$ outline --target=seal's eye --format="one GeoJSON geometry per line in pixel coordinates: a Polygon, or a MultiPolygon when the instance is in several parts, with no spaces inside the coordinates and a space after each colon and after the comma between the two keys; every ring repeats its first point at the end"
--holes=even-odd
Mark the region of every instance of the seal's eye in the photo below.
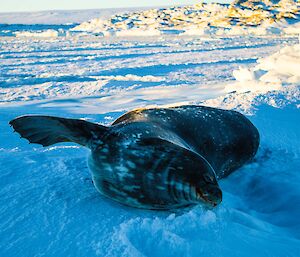
{"type": "Polygon", "coordinates": [[[205,182],[210,183],[214,183],[214,179],[213,176],[212,176],[209,174],[204,174],[203,177],[205,181],[205,182]]]}

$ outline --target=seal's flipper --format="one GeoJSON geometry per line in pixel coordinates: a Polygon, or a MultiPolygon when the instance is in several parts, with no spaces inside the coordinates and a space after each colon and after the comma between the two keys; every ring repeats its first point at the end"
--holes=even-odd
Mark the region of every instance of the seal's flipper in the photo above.
{"type": "Polygon", "coordinates": [[[181,166],[186,162],[186,166],[192,165],[194,169],[194,165],[198,166],[198,169],[209,170],[214,177],[215,174],[213,169],[207,160],[202,156],[192,150],[177,144],[164,139],[158,138],[143,138],[138,140],[138,145],[146,147],[147,151],[152,154],[151,159],[159,160],[164,161],[169,161],[168,158],[172,161],[168,164],[174,169],[176,169],[181,166]]]}
{"type": "Polygon", "coordinates": [[[74,142],[84,146],[88,146],[89,141],[93,136],[105,134],[108,130],[108,128],[104,126],[92,123],[82,120],[74,119],[70,119],[48,116],[40,116],[31,115],[27,116],[22,116],[15,119],[8,123],[24,138],[28,139],[30,143],[35,143],[47,146],[61,142],[74,142]]]}

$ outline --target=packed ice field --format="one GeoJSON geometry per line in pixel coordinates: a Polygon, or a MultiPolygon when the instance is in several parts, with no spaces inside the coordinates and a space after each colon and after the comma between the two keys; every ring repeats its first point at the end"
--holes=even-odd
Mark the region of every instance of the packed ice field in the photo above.
{"type": "Polygon", "coordinates": [[[151,37],[100,37],[93,35],[70,35],[50,38],[24,37],[0,37],[0,44],[0,197],[0,255],[6,257],[15,256],[226,256],[299,256],[300,248],[300,150],[300,73],[300,46],[298,37],[293,35],[251,36],[186,36],[166,35],[151,37]],[[84,119],[108,125],[120,115],[135,108],[171,105],[197,104],[237,110],[247,115],[260,132],[261,144],[256,159],[219,182],[224,195],[221,205],[213,209],[205,209],[201,205],[177,211],[163,212],[140,210],[126,207],[107,199],[99,194],[92,183],[87,164],[88,149],[65,143],[46,148],[31,144],[17,135],[7,123],[12,119],[23,114],[40,114],[84,119]]]}

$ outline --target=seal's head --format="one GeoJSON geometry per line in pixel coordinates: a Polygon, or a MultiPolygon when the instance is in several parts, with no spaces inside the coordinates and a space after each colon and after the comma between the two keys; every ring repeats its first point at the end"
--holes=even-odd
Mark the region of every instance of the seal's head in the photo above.
{"type": "Polygon", "coordinates": [[[155,153],[156,158],[161,160],[156,171],[154,172],[160,172],[161,167],[164,167],[164,173],[168,174],[167,179],[167,183],[169,183],[169,189],[175,199],[184,202],[186,201],[195,204],[203,204],[209,207],[214,207],[222,201],[222,192],[219,187],[214,170],[204,157],[196,153],[191,149],[186,148],[181,145],[175,144],[171,142],[156,138],[143,140],[143,144],[147,145],[147,149],[152,148],[152,152],[155,153]]]}
{"type": "Polygon", "coordinates": [[[195,186],[196,196],[196,200],[205,204],[208,206],[213,207],[217,206],[222,200],[222,192],[217,182],[216,177],[212,175],[207,172],[205,172],[200,180],[197,181],[195,186]]]}

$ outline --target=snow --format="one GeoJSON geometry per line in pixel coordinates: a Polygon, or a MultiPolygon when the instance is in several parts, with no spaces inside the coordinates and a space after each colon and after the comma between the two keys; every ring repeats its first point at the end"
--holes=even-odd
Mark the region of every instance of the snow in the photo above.
{"type": "Polygon", "coordinates": [[[99,37],[87,34],[84,38],[72,33],[68,36],[48,37],[0,37],[0,142],[0,255],[6,257],[15,256],[252,256],[299,256],[300,248],[300,139],[300,82],[299,73],[300,47],[298,36],[289,35],[255,36],[202,36],[164,35],[149,37],[99,37]],[[223,202],[216,208],[208,210],[200,206],[173,212],[161,212],[133,209],[114,202],[100,195],[92,184],[87,162],[88,150],[77,145],[65,143],[45,148],[27,142],[12,131],[7,122],[17,116],[27,114],[38,114],[77,118],[108,124],[125,112],[135,108],[157,106],[172,106],[182,104],[197,104],[237,110],[245,114],[260,131],[261,143],[256,159],[219,182],[223,192],[223,202]]]}
{"type": "Polygon", "coordinates": [[[278,90],[283,88],[281,87],[291,84],[297,84],[300,80],[300,76],[299,72],[300,68],[300,44],[296,44],[296,45],[284,47],[279,51],[263,59],[259,59],[257,65],[251,68],[241,67],[237,70],[233,71],[233,75],[237,81],[239,81],[241,86],[237,86],[236,84],[227,86],[227,89],[231,90],[235,89],[241,91],[241,90],[248,91],[249,89],[249,84],[254,84],[250,87],[251,91],[257,90],[261,91],[278,90]]]}
{"type": "Polygon", "coordinates": [[[237,1],[230,4],[205,3],[188,6],[183,6],[151,9],[147,8],[111,9],[96,10],[52,11],[47,11],[28,13],[0,13],[0,29],[6,30],[10,30],[12,25],[20,24],[18,31],[12,34],[19,36],[38,37],[41,36],[68,36],[72,34],[83,37],[90,34],[97,36],[110,37],[110,36],[125,37],[157,36],[167,34],[179,34],[185,36],[213,35],[222,36],[253,35],[259,36],[266,35],[296,35],[300,33],[300,5],[298,0],[281,0],[274,3],[267,1],[237,1]],[[58,26],[50,35],[50,31],[32,31],[35,27],[29,26],[34,24],[58,26]],[[63,24],[69,27],[62,27],[63,24]]]}
{"type": "Polygon", "coordinates": [[[126,30],[116,31],[114,35],[117,36],[124,36],[122,37],[131,36],[157,36],[161,34],[159,30],[153,29],[144,30],[140,29],[133,29],[129,30],[126,30]]]}
{"type": "Polygon", "coordinates": [[[295,0],[281,0],[276,2],[268,1],[236,1],[230,4],[205,3],[188,6],[152,9],[141,11],[119,13],[107,19],[102,17],[83,22],[71,30],[80,32],[85,31],[91,33],[101,33],[102,36],[150,36],[169,33],[188,35],[201,35],[205,34],[209,35],[213,34],[226,36],[231,35],[262,35],[285,34],[300,34],[299,24],[300,6],[299,1],[295,0]]]}
{"type": "Polygon", "coordinates": [[[36,32],[27,32],[29,31],[21,32],[15,32],[16,37],[47,37],[45,38],[50,37],[48,38],[55,37],[53,38],[58,37],[58,32],[54,30],[44,30],[46,31],[36,32]]]}

